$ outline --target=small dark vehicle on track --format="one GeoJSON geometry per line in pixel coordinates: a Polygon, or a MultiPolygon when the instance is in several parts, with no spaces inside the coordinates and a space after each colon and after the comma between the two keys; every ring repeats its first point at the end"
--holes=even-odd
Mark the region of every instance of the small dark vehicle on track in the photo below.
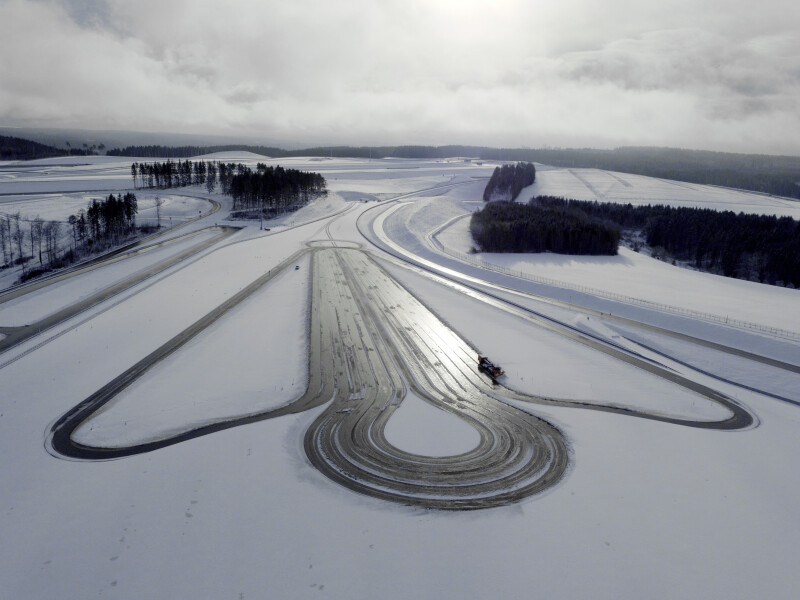
{"type": "Polygon", "coordinates": [[[492,379],[493,383],[497,383],[497,378],[502,377],[505,373],[501,367],[491,362],[489,358],[484,356],[478,356],[478,367],[480,371],[488,375],[492,379]]]}

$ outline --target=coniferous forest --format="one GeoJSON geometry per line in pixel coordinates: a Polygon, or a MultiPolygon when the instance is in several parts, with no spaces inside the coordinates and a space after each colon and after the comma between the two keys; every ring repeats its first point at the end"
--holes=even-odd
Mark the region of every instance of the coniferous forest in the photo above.
{"type": "Polygon", "coordinates": [[[57,148],[25,139],[8,136],[0,136],[0,160],[28,160],[63,156],[65,152],[57,148]]]}
{"type": "Polygon", "coordinates": [[[325,179],[320,174],[292,169],[285,169],[279,166],[272,167],[259,162],[255,171],[248,168],[238,169],[235,175],[231,178],[228,193],[232,197],[234,210],[265,212],[269,215],[294,210],[306,204],[315,196],[324,193],[326,184],[325,179]]]}
{"type": "Polygon", "coordinates": [[[90,145],[84,142],[83,147],[72,147],[69,142],[65,142],[66,149],[56,147],[17,137],[0,135],[0,160],[28,160],[67,156],[85,156],[98,155],[105,150],[105,145],[90,145]]]}
{"type": "Polygon", "coordinates": [[[231,196],[233,203],[234,217],[243,218],[273,215],[298,209],[315,197],[326,192],[326,181],[320,174],[258,163],[255,171],[245,165],[210,161],[177,161],[167,160],[166,162],[136,163],[131,164],[131,174],[135,187],[158,188],[162,189],[192,185],[205,185],[209,193],[219,186],[223,194],[231,196]]]}
{"type": "Polygon", "coordinates": [[[536,172],[535,166],[531,163],[520,163],[513,165],[504,165],[500,167],[496,167],[484,191],[483,199],[487,202],[498,196],[508,200],[515,200],[523,188],[527,187],[535,182],[536,172]]]}
{"type": "Polygon", "coordinates": [[[544,206],[503,201],[489,202],[482,210],[474,213],[471,219],[470,228],[474,241],[486,252],[552,252],[564,254],[616,255],[621,234],[616,227],[591,219],[581,210],[566,206],[544,206]]]}
{"type": "Polygon", "coordinates": [[[624,229],[641,231],[656,256],[685,262],[699,269],[727,276],[773,284],[800,287],[800,222],[788,217],[777,217],[773,215],[759,215],[685,207],[677,208],[661,205],[638,206],[570,200],[561,198],[540,196],[531,200],[532,204],[545,208],[581,212],[591,219],[624,229]]]}

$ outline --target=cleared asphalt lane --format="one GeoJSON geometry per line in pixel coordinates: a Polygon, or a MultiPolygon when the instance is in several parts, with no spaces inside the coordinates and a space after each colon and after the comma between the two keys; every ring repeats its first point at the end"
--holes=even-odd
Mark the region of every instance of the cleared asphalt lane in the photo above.
{"type": "Polygon", "coordinates": [[[584,334],[519,314],[534,323],[698,393],[728,408],[731,416],[715,422],[673,418],[630,409],[523,395],[492,384],[477,372],[477,352],[360,249],[325,247],[326,243],[314,243],[257,280],[72,409],[55,423],[48,434],[47,446],[53,454],[79,459],[108,459],[146,452],[217,431],[329,404],[304,434],[304,449],[311,463],[329,478],[357,492],[390,501],[436,509],[461,510],[486,508],[515,502],[553,486],[564,476],[570,459],[563,433],[547,421],[504,402],[504,398],[609,412],[694,427],[729,430],[752,426],[753,416],[722,393],[685,378],[664,367],[584,334]],[[127,447],[106,448],[81,445],[71,439],[72,432],[123,389],[268,282],[305,252],[313,252],[313,267],[308,388],[301,397],[281,407],[244,418],[232,418],[177,435],[127,447]],[[389,443],[384,434],[386,424],[409,390],[428,402],[473,426],[480,436],[476,448],[456,456],[430,457],[407,452],[389,443]]]}

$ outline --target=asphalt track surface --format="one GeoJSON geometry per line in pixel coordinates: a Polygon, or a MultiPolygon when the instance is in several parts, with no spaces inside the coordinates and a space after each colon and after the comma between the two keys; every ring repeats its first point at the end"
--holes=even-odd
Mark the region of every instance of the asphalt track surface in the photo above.
{"type": "Polygon", "coordinates": [[[575,330],[567,329],[520,313],[520,317],[697,393],[727,408],[730,416],[715,422],[682,419],[625,408],[525,395],[494,385],[477,371],[477,352],[360,249],[329,241],[312,243],[226,301],[63,415],[48,431],[46,446],[53,455],[82,460],[106,460],[147,452],[229,428],[327,405],[305,433],[304,448],[310,462],[327,477],[358,493],[398,503],[436,509],[463,510],[488,508],[516,502],[553,486],[564,476],[570,460],[565,436],[550,423],[503,400],[509,398],[535,404],[547,404],[603,411],[698,428],[732,430],[750,427],[755,421],[749,412],[722,393],[685,378],[670,369],[575,330]],[[178,434],[127,447],[102,448],[79,444],[72,440],[72,432],[151,367],[179,350],[184,344],[257,291],[306,252],[313,253],[309,353],[309,384],[303,396],[278,408],[242,418],[235,417],[178,434]],[[407,452],[390,444],[384,435],[385,425],[409,391],[471,425],[480,434],[477,446],[466,453],[447,457],[428,457],[407,452]]]}

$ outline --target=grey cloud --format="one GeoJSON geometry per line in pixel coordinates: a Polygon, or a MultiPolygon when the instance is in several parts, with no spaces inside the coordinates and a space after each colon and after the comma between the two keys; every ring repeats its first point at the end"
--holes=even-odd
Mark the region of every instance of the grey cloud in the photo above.
{"type": "Polygon", "coordinates": [[[739,144],[764,151],[800,138],[800,115],[795,100],[800,94],[800,43],[782,0],[763,0],[753,9],[724,0],[665,0],[656,4],[632,0],[540,0],[535,3],[519,0],[430,2],[426,0],[291,0],[241,0],[229,6],[212,0],[0,0],[0,54],[19,58],[0,62],[0,120],[73,126],[155,129],[166,131],[258,132],[311,143],[486,143],[500,145],[644,143],[729,148],[739,144]]]}
{"type": "Polygon", "coordinates": [[[119,33],[124,31],[123,24],[114,13],[114,9],[108,0],[37,0],[42,2],[60,7],[73,22],[82,27],[97,29],[104,29],[119,33]]]}
{"type": "Polygon", "coordinates": [[[201,53],[197,53],[189,49],[178,47],[172,47],[167,49],[163,56],[159,60],[170,77],[181,81],[188,85],[193,87],[198,85],[208,87],[218,83],[220,78],[220,69],[215,60],[201,53]]]}
{"type": "Polygon", "coordinates": [[[263,89],[257,89],[253,86],[246,85],[244,86],[239,86],[223,96],[227,102],[237,105],[251,106],[259,102],[262,102],[270,98],[270,94],[265,93],[263,89]]]}
{"type": "Polygon", "coordinates": [[[796,96],[799,84],[796,74],[800,68],[800,55],[786,56],[778,60],[761,49],[766,45],[752,44],[745,39],[729,39],[701,30],[677,30],[649,33],[638,38],[618,41],[598,50],[563,55],[562,75],[568,79],[585,83],[614,85],[626,90],[683,92],[695,95],[710,117],[725,118],[784,109],[786,96],[796,96]]]}

